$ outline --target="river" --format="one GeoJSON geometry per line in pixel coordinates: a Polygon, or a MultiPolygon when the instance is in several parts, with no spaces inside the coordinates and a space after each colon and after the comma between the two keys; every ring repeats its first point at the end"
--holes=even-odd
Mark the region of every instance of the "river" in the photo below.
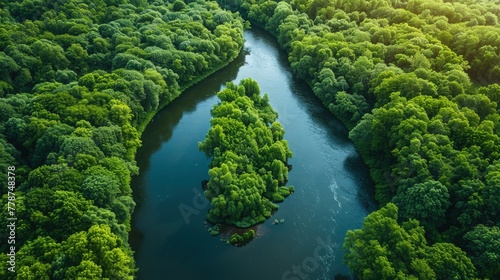
{"type": "Polygon", "coordinates": [[[143,146],[139,149],[136,157],[141,174],[133,178],[134,198],[137,204],[132,220],[130,240],[138,269],[138,279],[158,279],[181,280],[202,279],[213,280],[237,279],[241,280],[270,279],[333,279],[335,274],[349,274],[349,269],[342,263],[342,243],[347,230],[361,227],[363,218],[376,208],[370,191],[373,186],[367,169],[348,138],[346,129],[322,105],[305,84],[293,78],[286,56],[280,49],[275,39],[263,31],[255,28],[245,32],[245,49],[234,62],[185,92],[155,116],[142,135],[143,146]],[[218,101],[215,93],[221,89],[227,81],[237,82],[248,77],[257,81],[263,93],[268,93],[271,105],[279,113],[279,120],[286,131],[285,136],[294,155],[289,162],[294,168],[290,171],[288,185],[295,186],[295,193],[279,204],[279,209],[273,217],[258,227],[258,236],[245,247],[236,247],[228,245],[208,233],[204,221],[209,207],[201,194],[201,181],[208,178],[208,160],[196,145],[202,141],[209,128],[210,110],[218,101]],[[284,223],[275,225],[271,222],[275,219],[285,219],[284,223]]]}

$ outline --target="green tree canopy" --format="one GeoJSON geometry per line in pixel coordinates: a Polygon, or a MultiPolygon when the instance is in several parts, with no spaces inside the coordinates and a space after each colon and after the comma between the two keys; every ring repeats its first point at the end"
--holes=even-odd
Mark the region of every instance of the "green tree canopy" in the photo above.
{"type": "Polygon", "coordinates": [[[292,155],[287,142],[283,139],[284,131],[280,124],[275,121],[277,114],[269,104],[267,96],[261,97],[259,86],[254,80],[244,79],[237,85],[229,83],[225,89],[217,94],[222,103],[216,105],[211,111],[212,117],[211,126],[204,141],[199,143],[199,149],[212,159],[209,172],[210,179],[207,184],[206,196],[211,202],[213,208],[209,210],[208,219],[213,222],[221,222],[238,226],[245,227],[265,221],[278,207],[271,202],[280,202],[292,192],[289,188],[278,189],[278,184],[284,185],[288,177],[288,170],[287,161],[292,155]]]}
{"type": "Polygon", "coordinates": [[[344,258],[347,264],[360,279],[451,279],[455,278],[464,279],[471,279],[475,277],[476,271],[471,261],[461,249],[450,243],[437,243],[428,247],[424,234],[424,230],[416,220],[409,220],[401,224],[397,223],[398,215],[398,209],[396,205],[389,203],[377,211],[372,213],[365,218],[362,229],[348,231],[343,247],[345,251],[344,258]]]}

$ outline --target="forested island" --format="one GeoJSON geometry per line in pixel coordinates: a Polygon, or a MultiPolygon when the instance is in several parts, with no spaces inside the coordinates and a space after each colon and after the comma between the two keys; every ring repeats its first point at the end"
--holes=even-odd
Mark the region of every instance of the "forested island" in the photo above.
{"type": "MultiPolygon", "coordinates": [[[[0,178],[3,183],[16,177],[15,186],[2,183],[2,222],[15,215],[15,244],[0,243],[0,279],[133,279],[136,269],[128,238],[131,217],[135,204],[131,196],[130,179],[139,172],[134,159],[143,129],[156,113],[188,87],[224,66],[236,57],[243,45],[244,18],[274,35],[284,50],[296,77],[306,82],[322,102],[350,131],[349,136],[369,168],[380,209],[366,217],[363,228],[348,232],[344,243],[345,261],[358,279],[496,279],[500,277],[500,149],[500,3],[496,0],[300,0],[271,1],[253,0],[186,1],[108,0],[90,1],[0,0],[0,178]],[[10,197],[15,197],[15,211],[8,210],[10,197]],[[15,255],[15,273],[10,272],[13,251],[15,255]]],[[[211,182],[205,194],[215,202],[208,219],[245,226],[263,221],[285,193],[281,187],[274,188],[286,171],[286,155],[265,178],[273,189],[262,193],[267,200],[257,207],[258,212],[228,211],[226,193],[211,182]]],[[[251,170],[240,153],[220,153],[206,143],[200,146],[209,156],[225,157],[238,164],[212,163],[212,174],[238,172],[238,168],[251,170]]],[[[254,118],[239,107],[227,105],[213,111],[217,114],[254,118]]],[[[273,140],[283,133],[268,118],[273,140]]],[[[227,99],[243,86],[230,85],[225,93],[227,99]]],[[[1,226],[0,236],[10,236],[10,227],[1,226]]],[[[261,141],[269,141],[268,133],[263,131],[261,141]]],[[[222,131],[213,128],[213,137],[222,131]]]]}
{"type": "Polygon", "coordinates": [[[217,94],[221,102],[212,109],[211,127],[204,141],[199,143],[199,149],[212,159],[209,172],[210,179],[206,185],[205,195],[214,207],[209,210],[207,218],[211,223],[222,223],[244,228],[263,222],[273,214],[279,207],[272,202],[281,202],[294,191],[293,186],[288,188],[283,186],[288,179],[288,160],[292,155],[287,142],[283,139],[285,131],[277,120],[277,114],[270,106],[267,95],[261,97],[258,83],[251,79],[243,79],[239,86],[229,82],[226,88],[217,94]]]}

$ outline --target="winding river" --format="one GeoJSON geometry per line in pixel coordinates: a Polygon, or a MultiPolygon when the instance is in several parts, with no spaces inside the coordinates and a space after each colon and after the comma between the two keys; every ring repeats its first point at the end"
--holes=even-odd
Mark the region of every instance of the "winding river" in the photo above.
{"type": "Polygon", "coordinates": [[[372,186],[368,171],[347,137],[347,130],[322,105],[305,84],[293,78],[284,53],[280,51],[275,38],[258,29],[245,31],[246,42],[244,50],[236,60],[223,69],[187,91],[161,111],[147,127],[142,136],[143,146],[138,150],[137,161],[142,173],[133,179],[134,198],[137,204],[132,223],[130,242],[135,253],[139,279],[160,279],[179,280],[202,279],[213,280],[238,279],[242,280],[269,279],[333,279],[335,274],[349,274],[349,269],[342,263],[342,243],[347,230],[361,227],[363,218],[375,208],[370,190],[372,186]],[[279,119],[286,131],[285,136],[294,155],[289,162],[294,167],[289,174],[289,185],[295,186],[295,193],[279,204],[280,208],[271,219],[258,226],[258,236],[246,246],[239,248],[228,245],[208,233],[204,221],[209,206],[201,193],[201,181],[208,178],[208,159],[198,150],[197,143],[202,141],[209,128],[210,110],[218,101],[215,95],[227,81],[237,82],[249,76],[259,83],[262,92],[268,93],[271,105],[279,113],[279,119]],[[274,218],[286,220],[283,224],[272,225],[274,218]]]}

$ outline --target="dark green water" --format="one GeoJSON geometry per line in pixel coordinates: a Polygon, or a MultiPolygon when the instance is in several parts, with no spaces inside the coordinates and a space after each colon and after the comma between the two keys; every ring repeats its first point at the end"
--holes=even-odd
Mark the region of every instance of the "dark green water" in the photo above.
{"type": "Polygon", "coordinates": [[[177,280],[204,279],[332,279],[336,273],[348,274],[349,270],[342,262],[342,243],[347,230],[360,227],[365,216],[375,208],[370,191],[372,184],[367,170],[347,137],[347,131],[321,104],[307,87],[293,78],[285,56],[271,36],[259,30],[252,30],[245,33],[245,51],[230,65],[189,90],[159,113],[143,133],[143,145],[136,158],[142,174],[133,179],[134,195],[137,205],[133,218],[133,227],[130,239],[139,271],[138,279],[173,279],[177,280]],[[206,214],[209,207],[201,194],[201,181],[208,178],[208,159],[197,149],[197,143],[203,140],[209,128],[210,110],[217,101],[215,94],[228,80],[237,82],[249,76],[261,85],[261,91],[269,94],[271,104],[279,114],[279,119],[286,131],[285,136],[294,155],[290,162],[294,167],[289,175],[288,185],[294,185],[296,192],[282,203],[273,218],[258,226],[258,237],[246,246],[241,248],[230,246],[209,235],[204,224],[206,214]],[[286,220],[283,224],[272,225],[274,218],[286,220]]]}

